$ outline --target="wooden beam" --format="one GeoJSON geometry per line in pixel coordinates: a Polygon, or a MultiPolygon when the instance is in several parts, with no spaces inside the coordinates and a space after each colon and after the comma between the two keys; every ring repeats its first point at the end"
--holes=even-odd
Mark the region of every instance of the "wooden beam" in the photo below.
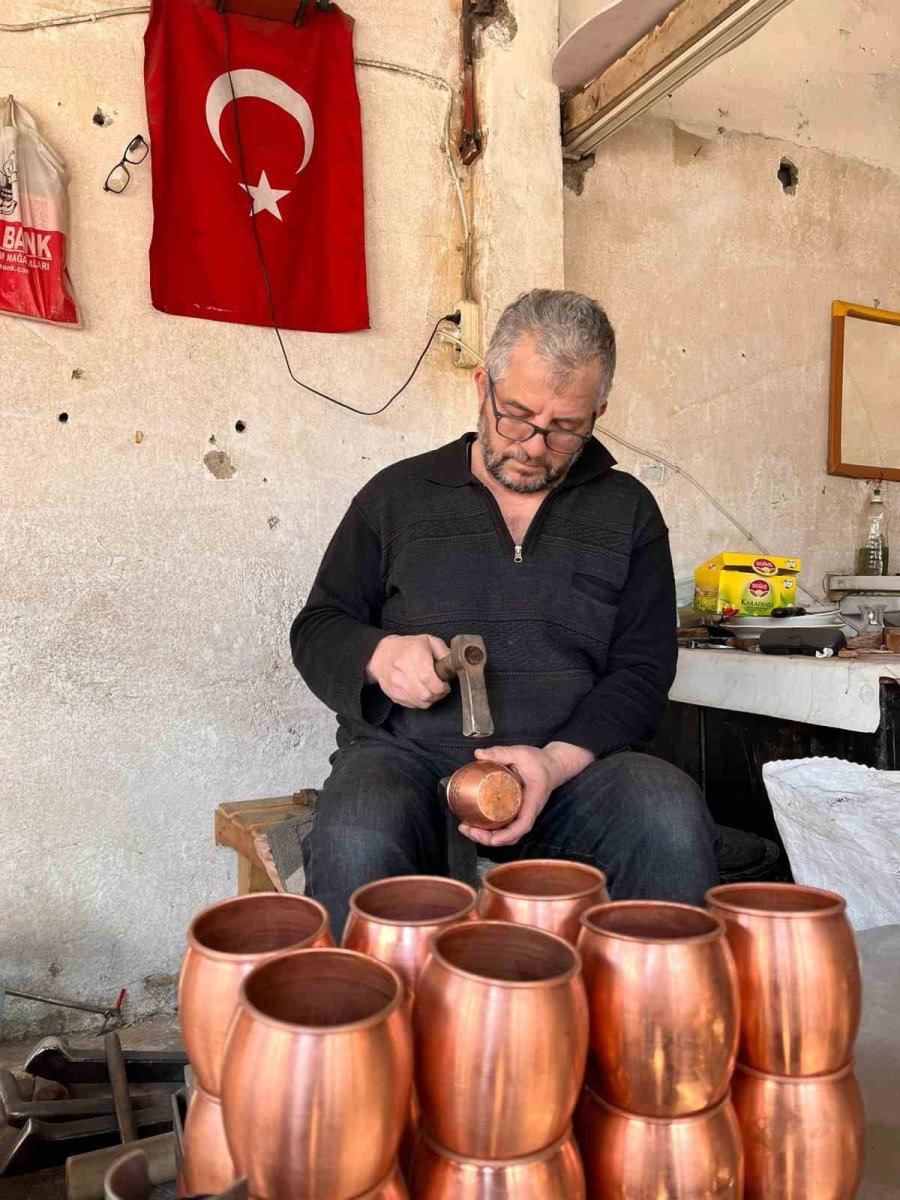
{"type": "Polygon", "coordinates": [[[645,36],[583,89],[566,100],[563,107],[563,136],[573,135],[603,111],[622,99],[642,82],[660,70],[687,47],[698,40],[744,4],[747,0],[682,0],[663,22],[645,36]]]}

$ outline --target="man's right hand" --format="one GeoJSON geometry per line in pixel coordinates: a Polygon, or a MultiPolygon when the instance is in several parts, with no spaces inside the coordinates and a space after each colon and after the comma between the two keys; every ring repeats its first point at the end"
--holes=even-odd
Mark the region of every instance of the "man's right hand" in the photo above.
{"type": "Polygon", "coordinates": [[[450,687],[439,678],[434,669],[436,660],[450,653],[450,648],[439,638],[424,634],[411,636],[388,635],[379,642],[366,668],[366,681],[376,683],[390,700],[404,708],[427,709],[450,692],[450,687]]]}

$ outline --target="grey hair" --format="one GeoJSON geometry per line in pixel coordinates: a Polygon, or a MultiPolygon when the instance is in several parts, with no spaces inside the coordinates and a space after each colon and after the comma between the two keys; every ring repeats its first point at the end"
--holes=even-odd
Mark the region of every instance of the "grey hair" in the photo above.
{"type": "Polygon", "coordinates": [[[597,397],[598,406],[605,401],[611,389],[616,363],[616,344],[614,330],[604,310],[597,302],[582,294],[567,290],[535,289],[522,294],[503,311],[496,325],[483,362],[493,380],[502,380],[507,372],[512,353],[524,337],[534,337],[538,354],[550,365],[549,380],[554,389],[561,389],[572,372],[600,358],[605,366],[597,397]]]}

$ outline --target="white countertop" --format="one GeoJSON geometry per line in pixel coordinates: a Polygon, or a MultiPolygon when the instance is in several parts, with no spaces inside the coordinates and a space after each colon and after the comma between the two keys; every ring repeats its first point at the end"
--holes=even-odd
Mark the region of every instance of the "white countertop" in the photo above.
{"type": "Polygon", "coordinates": [[[856,659],[817,659],[806,656],[784,656],[724,650],[680,649],[677,676],[669,696],[673,701],[706,707],[721,708],[866,733],[876,732],[880,723],[879,680],[886,679],[900,680],[900,655],[866,655],[856,659]]]}

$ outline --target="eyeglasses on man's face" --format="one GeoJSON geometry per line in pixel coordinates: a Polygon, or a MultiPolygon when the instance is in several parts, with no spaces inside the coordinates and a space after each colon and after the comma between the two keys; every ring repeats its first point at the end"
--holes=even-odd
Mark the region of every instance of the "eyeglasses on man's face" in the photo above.
{"type": "Polygon", "coordinates": [[[121,159],[110,171],[103,185],[103,191],[119,194],[124,191],[131,179],[128,164],[137,165],[143,162],[149,152],[149,145],[140,133],[130,141],[121,159]]]}
{"type": "MultiPolygon", "coordinates": [[[[552,452],[564,455],[571,455],[579,451],[591,440],[591,433],[584,434],[562,429],[546,429],[524,419],[506,414],[499,410],[493,381],[489,373],[486,373],[487,386],[495,420],[495,427],[499,436],[512,442],[526,442],[539,433],[543,438],[547,449],[552,452]]],[[[590,415],[589,430],[593,427],[596,411],[590,415]]]]}

